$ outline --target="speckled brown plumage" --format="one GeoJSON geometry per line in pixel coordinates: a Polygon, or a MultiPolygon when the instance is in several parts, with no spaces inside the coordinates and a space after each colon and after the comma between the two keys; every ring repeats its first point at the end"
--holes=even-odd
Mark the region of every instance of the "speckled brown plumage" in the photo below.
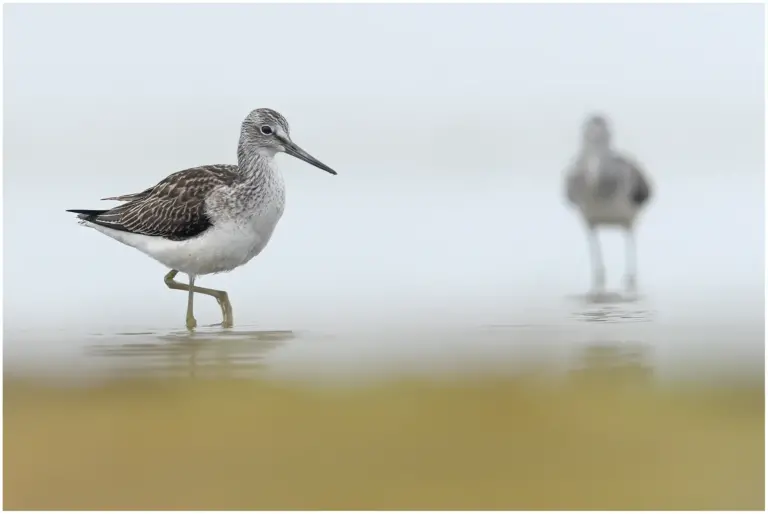
{"type": "Polygon", "coordinates": [[[79,214],[80,219],[117,230],[150,236],[158,236],[173,240],[183,240],[196,237],[212,226],[206,211],[206,198],[216,188],[222,186],[230,186],[238,180],[237,167],[233,165],[208,165],[180,171],[169,176],[153,187],[138,193],[107,198],[127,202],[120,206],[107,210],[70,210],[79,214]]]}

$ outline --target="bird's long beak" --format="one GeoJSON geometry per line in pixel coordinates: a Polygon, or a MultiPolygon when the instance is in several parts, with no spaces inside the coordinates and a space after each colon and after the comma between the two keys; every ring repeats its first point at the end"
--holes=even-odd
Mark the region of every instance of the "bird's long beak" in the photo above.
{"type": "Polygon", "coordinates": [[[304,161],[333,175],[337,175],[337,172],[316,159],[290,140],[286,138],[282,142],[285,149],[284,151],[288,154],[304,161]]]}

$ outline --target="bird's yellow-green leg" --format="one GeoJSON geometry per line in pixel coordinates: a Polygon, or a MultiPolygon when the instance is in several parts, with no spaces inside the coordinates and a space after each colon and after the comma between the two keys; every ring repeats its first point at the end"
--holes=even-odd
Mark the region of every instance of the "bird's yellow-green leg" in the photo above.
{"type": "Polygon", "coordinates": [[[190,276],[190,280],[188,296],[188,305],[186,317],[186,326],[188,330],[192,330],[198,326],[193,314],[194,284],[194,278],[190,276]]]}
{"type": "Polygon", "coordinates": [[[232,308],[228,298],[228,294],[224,291],[210,289],[194,286],[194,278],[190,277],[190,285],[183,284],[174,280],[175,276],[178,274],[178,270],[171,270],[164,278],[165,284],[171,289],[188,291],[189,293],[186,325],[189,330],[196,328],[196,321],[193,315],[193,294],[198,293],[208,295],[213,297],[217,300],[222,312],[222,327],[230,329],[233,325],[233,321],[232,308]]]}
{"type": "Polygon", "coordinates": [[[626,229],[626,244],[625,242],[626,264],[625,287],[628,293],[636,293],[637,287],[637,261],[635,240],[633,231],[631,226],[626,229]]]}

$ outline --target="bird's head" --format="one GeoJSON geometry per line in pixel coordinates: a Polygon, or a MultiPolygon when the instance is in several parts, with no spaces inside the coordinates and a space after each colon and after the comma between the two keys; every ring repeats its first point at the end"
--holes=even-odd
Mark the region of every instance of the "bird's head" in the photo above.
{"type": "Polygon", "coordinates": [[[603,115],[591,115],[584,123],[582,129],[582,140],[585,149],[596,150],[605,150],[609,148],[611,144],[611,129],[608,121],[603,115]]]}
{"type": "Polygon", "coordinates": [[[302,160],[331,174],[336,175],[335,171],[318,160],[302,149],[292,141],[288,122],[279,112],[267,108],[260,108],[252,111],[243,121],[241,133],[241,140],[253,151],[270,158],[279,152],[283,152],[302,160]]]}

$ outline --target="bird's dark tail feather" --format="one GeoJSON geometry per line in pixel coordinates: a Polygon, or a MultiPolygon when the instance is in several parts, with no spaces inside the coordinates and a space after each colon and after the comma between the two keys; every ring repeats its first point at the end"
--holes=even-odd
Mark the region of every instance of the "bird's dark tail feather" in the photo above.
{"type": "Polygon", "coordinates": [[[79,219],[86,220],[94,218],[108,211],[106,210],[94,210],[75,209],[65,211],[77,214],[79,219]]]}

